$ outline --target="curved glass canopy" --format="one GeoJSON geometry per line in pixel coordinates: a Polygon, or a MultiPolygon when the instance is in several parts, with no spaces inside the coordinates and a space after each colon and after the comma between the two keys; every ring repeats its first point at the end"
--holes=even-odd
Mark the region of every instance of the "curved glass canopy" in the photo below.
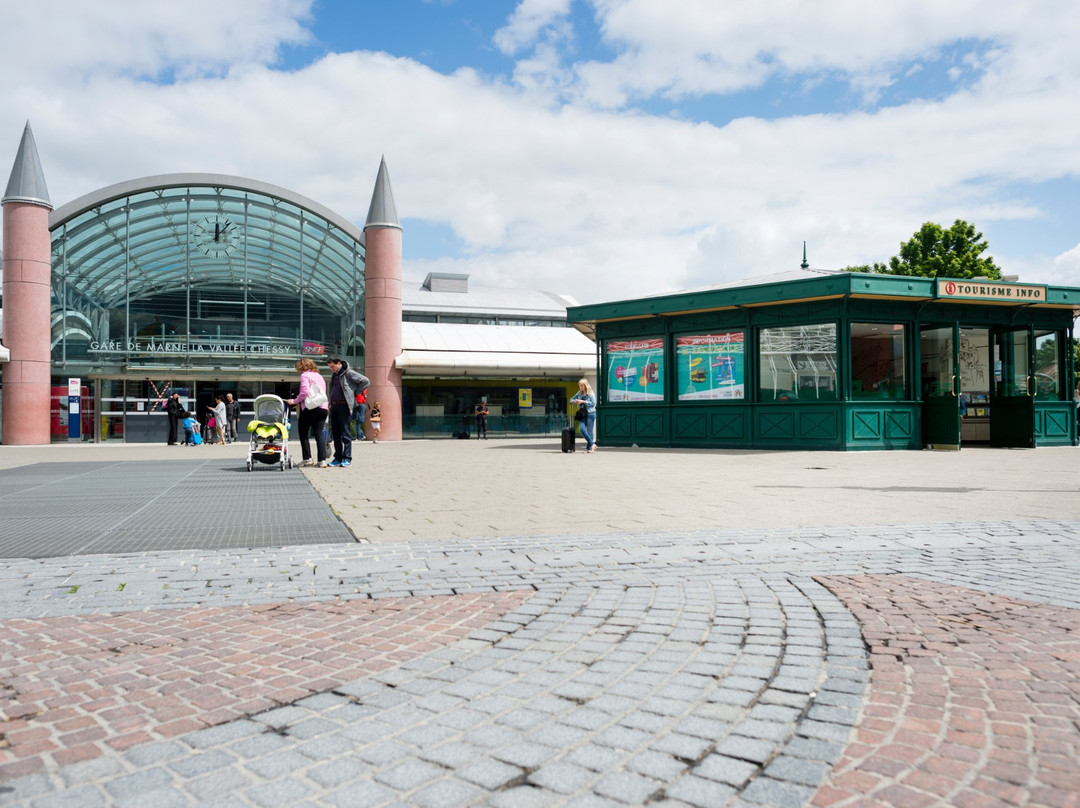
{"type": "Polygon", "coordinates": [[[327,209],[290,191],[255,181],[217,175],[166,175],[111,186],[60,208],[51,215],[55,361],[125,361],[135,355],[150,359],[162,351],[189,357],[226,344],[232,358],[245,361],[326,351],[356,355],[362,352],[364,268],[363,231],[327,209]]]}

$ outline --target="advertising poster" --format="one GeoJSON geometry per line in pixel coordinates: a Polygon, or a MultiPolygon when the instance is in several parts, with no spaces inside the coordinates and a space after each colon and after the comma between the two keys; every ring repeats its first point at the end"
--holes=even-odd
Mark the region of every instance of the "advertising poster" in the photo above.
{"type": "Polygon", "coordinates": [[[676,354],[679,401],[734,399],[744,399],[744,334],[740,331],[727,333],[676,337],[676,354]]]}
{"type": "Polygon", "coordinates": [[[659,338],[607,342],[605,355],[607,371],[607,398],[609,402],[644,401],[664,401],[664,340],[659,338]]]}

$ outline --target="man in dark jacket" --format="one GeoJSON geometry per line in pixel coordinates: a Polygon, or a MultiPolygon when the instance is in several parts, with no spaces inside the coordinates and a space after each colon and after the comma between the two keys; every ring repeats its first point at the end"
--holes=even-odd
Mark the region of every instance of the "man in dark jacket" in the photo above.
{"type": "Polygon", "coordinates": [[[225,435],[226,443],[236,442],[238,434],[238,423],[240,415],[240,405],[231,393],[227,393],[225,402],[227,421],[227,425],[225,435]]]}
{"type": "Polygon", "coordinates": [[[348,363],[336,356],[332,356],[327,359],[327,365],[333,374],[328,392],[330,424],[334,446],[334,459],[329,463],[329,467],[349,467],[351,463],[351,447],[352,439],[349,429],[349,424],[356,401],[356,394],[367,390],[370,380],[358,372],[349,368],[348,363]]]}
{"type": "Polygon", "coordinates": [[[176,445],[178,438],[178,427],[184,410],[179,398],[179,393],[173,392],[168,400],[165,408],[168,418],[168,445],[176,445]]]}

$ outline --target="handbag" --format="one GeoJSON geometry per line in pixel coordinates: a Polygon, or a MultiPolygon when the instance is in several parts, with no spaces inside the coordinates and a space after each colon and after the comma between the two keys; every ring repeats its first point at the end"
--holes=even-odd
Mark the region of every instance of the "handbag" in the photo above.
{"type": "Polygon", "coordinates": [[[310,410],[321,406],[327,402],[328,398],[325,390],[325,386],[320,387],[313,385],[304,400],[304,405],[305,409],[310,410]]]}
{"type": "Polygon", "coordinates": [[[207,427],[211,429],[216,428],[216,421],[215,417],[211,416],[207,422],[207,427]]]}
{"type": "Polygon", "coordinates": [[[581,403],[578,408],[577,412],[575,414],[575,421],[582,422],[586,420],[587,414],[587,404],[581,403]]]}

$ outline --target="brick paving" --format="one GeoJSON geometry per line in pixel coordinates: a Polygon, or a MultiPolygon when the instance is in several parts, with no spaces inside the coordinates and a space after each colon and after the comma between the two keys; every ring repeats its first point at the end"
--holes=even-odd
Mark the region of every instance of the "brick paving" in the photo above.
{"type": "MultiPolygon", "coordinates": [[[[370,509],[383,535],[378,542],[245,546],[242,535],[162,552],[151,551],[9,558],[0,570],[0,687],[19,677],[54,692],[36,727],[49,733],[0,740],[0,755],[13,767],[0,785],[0,804],[24,808],[71,806],[409,806],[749,808],[848,805],[1076,805],[1080,694],[1077,689],[1080,540],[1073,452],[965,453],[974,467],[998,468],[995,481],[935,493],[927,474],[958,462],[955,455],[898,452],[881,458],[890,474],[872,478],[866,456],[815,455],[814,469],[800,468],[804,455],[723,453],[714,491],[651,507],[640,486],[603,476],[583,502],[604,499],[597,519],[580,521],[581,501],[559,513],[548,507],[575,475],[551,477],[543,453],[497,442],[479,451],[448,446],[390,446],[380,457],[381,486],[365,486],[365,475],[307,476],[352,529],[366,522],[347,511],[370,509]],[[527,468],[534,485],[483,513],[484,499],[515,475],[447,492],[441,471],[452,458],[457,480],[473,480],[497,456],[505,467],[527,468]],[[184,716],[162,720],[130,709],[171,695],[171,686],[190,696],[184,716]],[[277,652],[337,641],[349,615],[362,638],[340,656],[277,652]],[[68,725],[66,709],[93,706],[105,687],[118,699],[90,715],[119,710],[95,725],[68,725]],[[281,690],[271,705],[241,704],[256,676],[281,690]],[[459,617],[442,640],[430,641],[424,622],[442,611],[459,617]],[[397,478],[411,503],[371,503],[397,478]],[[246,658],[251,637],[275,663],[268,670],[246,658]],[[402,656],[363,657],[393,642],[402,656]],[[194,715],[201,728],[160,730],[194,715]],[[61,745],[13,758],[62,734],[61,745]],[[426,490],[436,508],[425,515],[416,499],[426,490]],[[65,759],[63,751],[92,748],[97,756],[65,759]],[[814,498],[831,486],[842,490],[822,505],[814,498]],[[139,719],[148,736],[136,736],[126,723],[139,719]],[[402,540],[442,530],[438,540],[402,540]],[[133,680],[117,667],[136,660],[133,680]],[[511,534],[515,506],[524,531],[511,534]],[[550,534],[534,532],[548,518],[550,534]]],[[[670,453],[653,459],[706,479],[718,454],[670,453]]],[[[562,468],[616,469],[618,452],[556,460],[562,468]]],[[[627,452],[624,467],[640,477],[650,458],[627,452]]]]}
{"type": "Polygon", "coordinates": [[[520,604],[527,592],[398,599],[271,604],[242,608],[190,609],[0,621],[0,658],[5,661],[0,694],[0,781],[99,756],[109,749],[120,750],[245,718],[395,666],[464,637],[520,604]]]}
{"type": "Polygon", "coordinates": [[[870,650],[871,680],[862,720],[852,740],[813,799],[815,806],[928,805],[1080,805],[1080,612],[902,576],[865,576],[857,578],[825,578],[821,581],[848,605],[859,621],[870,650]]]}

